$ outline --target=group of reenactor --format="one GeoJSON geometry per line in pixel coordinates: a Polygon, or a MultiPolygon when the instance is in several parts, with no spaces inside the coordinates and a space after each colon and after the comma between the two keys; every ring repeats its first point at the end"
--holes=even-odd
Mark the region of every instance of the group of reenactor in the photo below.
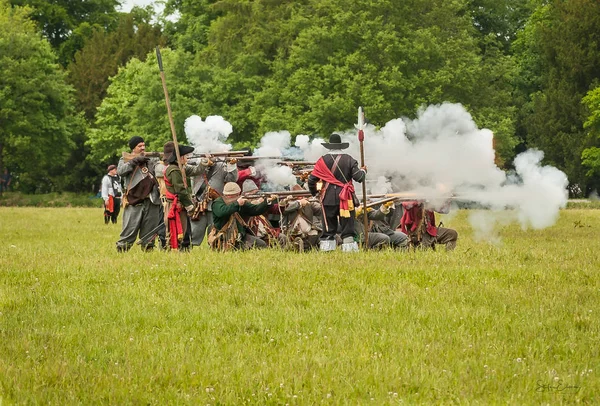
{"type": "Polygon", "coordinates": [[[276,247],[303,252],[309,250],[334,251],[339,244],[344,252],[357,252],[360,245],[364,248],[391,248],[405,251],[410,247],[434,248],[436,244],[445,244],[448,251],[455,248],[457,237],[456,231],[435,225],[435,215],[423,201],[397,201],[390,199],[361,206],[354,190],[353,182],[365,182],[367,167],[359,167],[357,160],[342,152],[350,145],[342,142],[339,135],[334,133],[324,145],[329,151],[316,162],[308,177],[303,176],[290,191],[260,192],[262,178],[249,160],[242,162],[231,156],[217,157],[207,154],[188,158],[195,148],[168,142],[164,145],[162,159],[146,153],[144,139],[138,136],[132,137],[128,142],[131,151],[120,159],[116,171],[123,181],[122,203],[123,209],[123,227],[116,247],[119,252],[127,251],[137,242],[143,250],[153,250],[158,239],[161,248],[172,250],[185,251],[201,244],[206,239],[211,248],[219,251],[276,247]],[[365,237],[365,215],[368,230],[365,237]]]}

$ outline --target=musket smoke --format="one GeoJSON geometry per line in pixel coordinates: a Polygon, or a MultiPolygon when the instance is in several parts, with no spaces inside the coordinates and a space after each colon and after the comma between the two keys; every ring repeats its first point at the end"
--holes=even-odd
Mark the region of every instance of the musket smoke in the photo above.
{"type": "Polygon", "coordinates": [[[232,125],[220,116],[208,116],[204,122],[199,115],[192,115],[185,120],[184,129],[187,138],[191,145],[195,147],[195,153],[222,152],[232,150],[231,144],[224,143],[233,130],[232,125]]]}
{"type": "MultiPolygon", "coordinates": [[[[255,150],[253,155],[258,156],[281,157],[297,157],[301,156],[301,151],[291,148],[291,134],[285,130],[280,132],[270,132],[265,134],[260,141],[259,147],[255,150]]],[[[256,168],[265,178],[270,187],[280,187],[293,186],[296,182],[296,178],[290,167],[278,165],[275,161],[266,159],[260,160],[256,161],[256,168]]]]}
{"type": "MultiPolygon", "coordinates": [[[[370,192],[375,193],[394,191],[399,192],[411,191],[430,200],[434,206],[436,201],[443,202],[450,192],[466,196],[471,200],[496,210],[515,209],[516,218],[524,228],[540,229],[553,225],[558,217],[559,209],[566,206],[568,180],[564,173],[553,167],[541,166],[543,152],[531,150],[519,155],[515,160],[515,173],[508,175],[494,164],[493,134],[490,130],[478,128],[471,116],[460,104],[443,103],[419,110],[415,120],[397,118],[392,120],[379,130],[371,125],[367,126],[365,134],[365,150],[370,192]]],[[[319,140],[309,141],[307,136],[298,136],[295,144],[305,152],[305,159],[314,160],[324,152],[319,140]]],[[[493,210],[471,218],[471,223],[479,234],[492,236],[493,210]]],[[[358,158],[359,146],[355,130],[342,133],[342,140],[351,144],[347,152],[358,158]]],[[[506,218],[513,217],[513,212],[503,212],[506,218]]]]}

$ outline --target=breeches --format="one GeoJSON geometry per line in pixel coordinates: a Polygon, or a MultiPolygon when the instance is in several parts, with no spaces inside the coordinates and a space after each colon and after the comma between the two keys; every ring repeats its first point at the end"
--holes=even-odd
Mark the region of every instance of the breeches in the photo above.
{"type": "Polygon", "coordinates": [[[355,215],[355,210],[351,211],[348,218],[339,216],[339,205],[334,206],[322,206],[324,225],[324,231],[321,240],[331,240],[335,239],[335,235],[339,232],[342,240],[347,237],[354,237],[355,235],[354,219],[355,215]]]}

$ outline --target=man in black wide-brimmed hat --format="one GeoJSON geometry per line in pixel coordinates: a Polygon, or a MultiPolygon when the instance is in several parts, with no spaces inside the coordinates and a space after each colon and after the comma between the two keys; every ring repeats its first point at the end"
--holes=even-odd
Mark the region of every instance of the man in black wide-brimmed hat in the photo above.
{"type": "Polygon", "coordinates": [[[183,145],[178,145],[179,155],[181,159],[181,167],[178,163],[176,150],[173,141],[168,141],[163,148],[164,156],[163,161],[168,166],[164,169],[165,195],[166,199],[165,216],[167,246],[173,250],[188,250],[191,245],[191,226],[189,216],[193,211],[195,206],[192,197],[192,190],[190,181],[190,177],[203,174],[205,170],[205,165],[187,165],[187,155],[194,151],[194,147],[183,145]]]}
{"type": "Polygon", "coordinates": [[[349,147],[349,143],[341,141],[341,136],[333,132],[328,141],[321,144],[330,151],[317,161],[308,181],[309,190],[313,196],[318,195],[317,184],[320,180],[322,184],[320,195],[323,214],[324,231],[320,241],[320,251],[331,251],[336,249],[336,243],[335,236],[338,231],[338,224],[341,228],[342,250],[346,252],[358,251],[358,246],[355,240],[355,234],[354,221],[355,213],[354,209],[359,203],[355,195],[352,181],[363,182],[366,177],[366,167],[360,168],[357,161],[349,155],[341,151],[349,147]]]}

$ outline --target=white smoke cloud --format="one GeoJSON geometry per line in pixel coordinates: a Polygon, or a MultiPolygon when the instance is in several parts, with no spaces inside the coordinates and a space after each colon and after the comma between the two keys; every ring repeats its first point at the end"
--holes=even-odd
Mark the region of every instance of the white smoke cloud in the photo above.
{"type": "Polygon", "coordinates": [[[324,148],[321,143],[326,141],[321,138],[316,138],[311,141],[309,135],[297,135],[295,142],[295,146],[299,148],[303,154],[303,158],[308,161],[315,161],[328,151],[324,148]]]}
{"type": "Polygon", "coordinates": [[[199,115],[192,115],[185,120],[184,129],[186,136],[191,145],[195,148],[195,153],[222,152],[231,150],[232,146],[225,142],[233,130],[232,125],[220,116],[208,116],[204,122],[199,115]]]}
{"type": "MultiPolygon", "coordinates": [[[[291,148],[291,134],[287,131],[282,131],[278,132],[270,132],[265,134],[262,138],[257,149],[256,148],[252,156],[263,157],[284,157],[297,156],[301,151],[291,148]]],[[[268,184],[268,188],[286,187],[293,186],[296,182],[296,178],[290,167],[278,164],[277,160],[267,159],[259,159],[256,163],[256,168],[265,178],[268,184]]]]}
{"type": "MultiPolygon", "coordinates": [[[[557,221],[559,209],[566,206],[568,195],[566,188],[568,183],[566,175],[557,169],[549,166],[541,166],[542,151],[529,150],[515,158],[515,172],[508,175],[494,164],[493,133],[487,129],[479,129],[469,113],[459,104],[444,103],[420,109],[415,120],[397,118],[392,120],[379,130],[371,125],[366,125],[364,146],[366,164],[368,168],[368,193],[408,192],[429,200],[429,205],[437,208],[442,206],[450,192],[463,196],[472,201],[494,209],[470,217],[470,221],[478,236],[488,235],[492,241],[498,238],[493,232],[494,224],[499,223],[497,211],[509,208],[516,211],[510,212],[504,211],[502,219],[518,220],[523,228],[541,229],[552,225],[557,221]]],[[[323,140],[311,140],[306,136],[297,136],[296,145],[304,152],[306,160],[314,160],[326,152],[320,144],[323,140]]],[[[361,155],[356,129],[341,134],[343,142],[350,142],[350,147],[345,151],[357,159],[361,155]]]]}

